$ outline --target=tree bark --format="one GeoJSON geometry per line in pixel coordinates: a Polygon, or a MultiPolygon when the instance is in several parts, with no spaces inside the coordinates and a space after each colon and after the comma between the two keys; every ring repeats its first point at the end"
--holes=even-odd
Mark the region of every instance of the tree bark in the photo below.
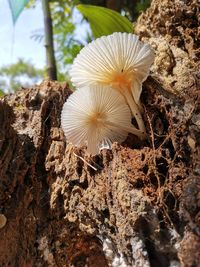
{"type": "Polygon", "coordinates": [[[113,144],[112,151],[102,151],[100,155],[90,159],[83,148],[78,149],[67,143],[60,127],[60,114],[63,104],[71,92],[66,84],[45,80],[41,85],[25,90],[19,90],[16,94],[6,96],[0,102],[0,222],[0,266],[98,266],[135,266],[139,267],[152,266],[180,266],[187,267],[200,266],[200,179],[200,160],[199,135],[200,121],[199,108],[200,100],[198,78],[199,49],[197,36],[198,20],[197,4],[193,1],[180,1],[176,3],[168,0],[155,0],[145,14],[141,15],[136,26],[136,31],[144,41],[151,43],[156,53],[156,58],[151,75],[144,84],[141,102],[144,107],[144,120],[147,128],[148,140],[140,143],[131,134],[123,144],[113,144]]]}

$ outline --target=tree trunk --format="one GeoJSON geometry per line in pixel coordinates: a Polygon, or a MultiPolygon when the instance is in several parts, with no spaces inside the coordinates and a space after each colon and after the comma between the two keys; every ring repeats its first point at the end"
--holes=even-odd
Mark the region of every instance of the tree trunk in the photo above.
{"type": "Polygon", "coordinates": [[[42,0],[42,6],[44,19],[44,23],[45,41],[46,57],[47,71],[47,75],[50,79],[55,80],[57,80],[57,70],[55,56],[54,48],[53,35],[53,29],[51,15],[50,6],[50,1],[48,0],[42,0]]]}
{"type": "Polygon", "coordinates": [[[0,266],[22,267],[27,266],[98,266],[129,266],[146,267],[185,266],[189,267],[200,266],[200,161],[199,134],[200,122],[199,107],[200,99],[198,85],[198,62],[199,51],[197,31],[198,26],[196,1],[183,1],[155,0],[145,14],[141,15],[136,26],[136,31],[144,41],[151,43],[157,53],[151,76],[145,82],[141,101],[144,106],[144,118],[149,138],[145,143],[138,143],[131,134],[122,145],[114,144],[111,151],[102,151],[100,155],[90,159],[83,149],[78,149],[67,143],[60,127],[60,114],[63,104],[71,92],[66,84],[45,80],[41,85],[28,89],[19,91],[15,94],[4,97],[0,103],[0,120],[1,124],[0,139],[0,266]]]}

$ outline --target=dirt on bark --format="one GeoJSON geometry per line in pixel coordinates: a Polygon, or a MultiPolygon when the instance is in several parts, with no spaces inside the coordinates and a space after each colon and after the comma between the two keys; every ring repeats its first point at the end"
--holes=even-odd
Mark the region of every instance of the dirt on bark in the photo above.
{"type": "Polygon", "coordinates": [[[113,144],[112,151],[103,150],[99,155],[92,158],[86,155],[84,148],[78,149],[67,143],[60,125],[60,115],[63,104],[71,93],[67,84],[45,80],[41,85],[19,90],[16,94],[6,96],[0,100],[0,220],[0,266],[22,267],[29,266],[76,266],[102,267],[111,266],[135,266],[140,267],[153,266],[180,266],[189,267],[200,266],[200,149],[200,121],[199,108],[200,100],[198,78],[198,46],[197,42],[198,22],[197,4],[193,1],[161,1],[155,0],[145,14],[141,15],[136,26],[136,31],[143,40],[152,44],[156,53],[156,60],[150,77],[145,81],[141,100],[144,108],[143,116],[149,137],[144,143],[130,135],[123,144],[113,144]]]}

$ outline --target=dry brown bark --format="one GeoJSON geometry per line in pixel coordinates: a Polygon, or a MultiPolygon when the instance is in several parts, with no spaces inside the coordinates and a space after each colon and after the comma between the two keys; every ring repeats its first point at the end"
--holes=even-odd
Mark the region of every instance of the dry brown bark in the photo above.
{"type": "Polygon", "coordinates": [[[15,94],[4,97],[0,102],[0,211],[2,215],[0,219],[0,266],[22,267],[29,266],[103,266],[135,266],[139,267],[154,266],[186,266],[191,267],[200,266],[200,150],[199,146],[200,138],[199,130],[200,126],[199,104],[200,102],[198,78],[198,11],[196,1],[175,1],[157,0],[152,2],[150,9],[138,19],[136,31],[142,38],[153,45],[157,53],[152,75],[144,84],[142,99],[144,107],[144,117],[149,138],[145,143],[140,143],[133,136],[129,136],[124,145],[114,144],[112,151],[105,151],[93,158],[89,158],[83,149],[77,149],[67,144],[60,126],[60,114],[63,104],[71,92],[66,84],[57,82],[45,81],[39,86],[19,91],[15,94]],[[2,221],[2,216],[6,217],[7,221],[2,221]],[[90,163],[95,169],[91,168],[90,163]]]}

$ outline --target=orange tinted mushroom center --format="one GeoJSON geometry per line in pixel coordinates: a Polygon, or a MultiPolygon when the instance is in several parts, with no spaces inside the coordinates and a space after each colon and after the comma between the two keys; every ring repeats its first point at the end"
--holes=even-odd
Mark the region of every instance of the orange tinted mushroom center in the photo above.
{"type": "Polygon", "coordinates": [[[121,72],[112,72],[109,76],[109,81],[106,82],[110,84],[111,84],[112,87],[118,89],[119,91],[123,91],[125,88],[129,90],[131,90],[131,84],[133,80],[134,76],[134,73],[131,71],[124,71],[122,68],[121,72]]]}
{"type": "Polygon", "coordinates": [[[100,127],[104,125],[104,121],[106,117],[104,112],[94,112],[93,115],[92,113],[90,117],[89,115],[88,122],[89,124],[94,126],[95,127],[100,127]]]}

